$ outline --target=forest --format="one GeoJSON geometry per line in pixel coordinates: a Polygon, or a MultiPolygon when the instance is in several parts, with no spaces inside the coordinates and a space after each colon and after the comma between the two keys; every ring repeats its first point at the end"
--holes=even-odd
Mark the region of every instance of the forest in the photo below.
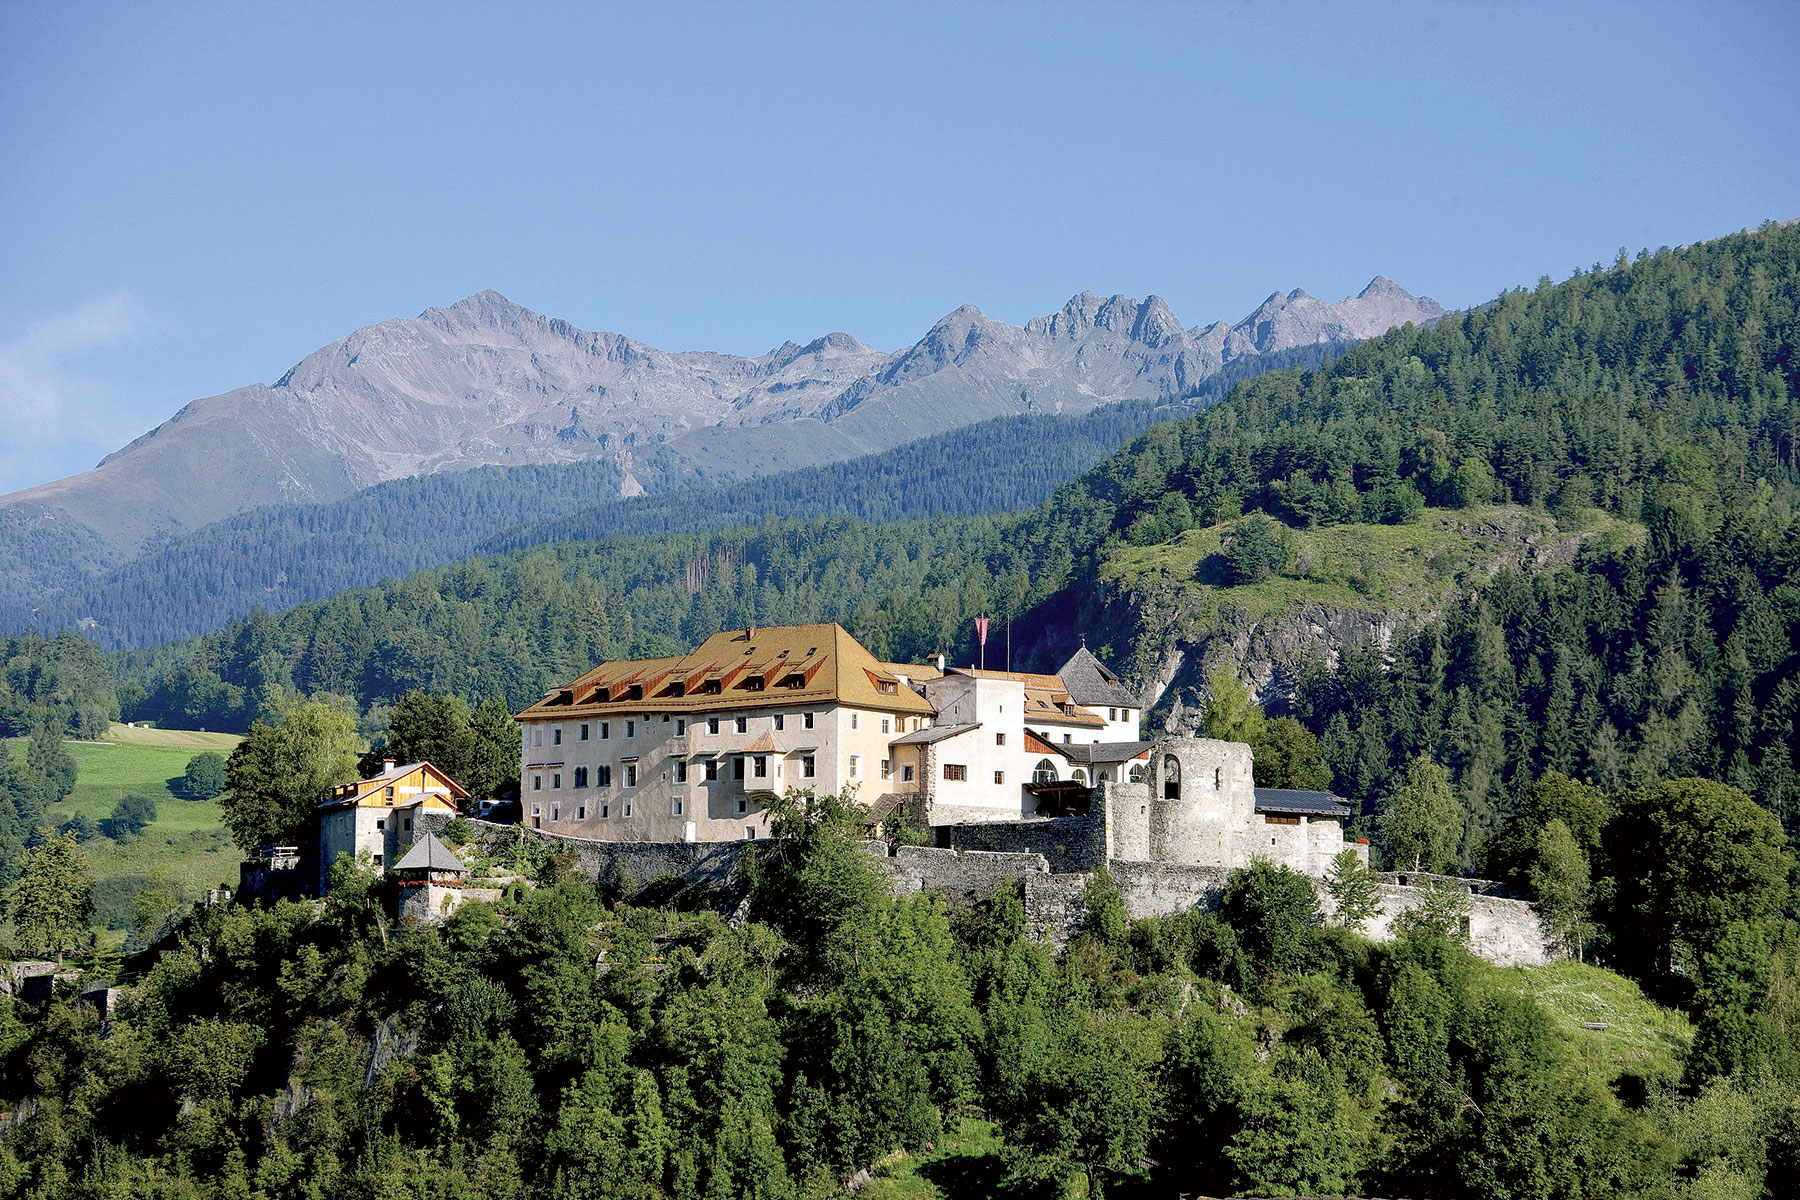
{"type": "Polygon", "coordinates": [[[1524,973],[1486,965],[1462,946],[1448,892],[1385,944],[1360,935],[1353,903],[1326,921],[1310,880],[1266,864],[1233,873],[1217,911],[1128,922],[1104,872],[1087,885],[1077,935],[1063,952],[1031,939],[1017,892],[956,912],[929,892],[895,899],[856,835],[856,806],[840,797],[787,798],[780,834],[742,862],[747,920],[719,918],[735,898],[696,895],[677,880],[581,879],[538,842],[489,848],[535,884],[463,906],[442,925],[390,926],[379,879],[342,860],[323,905],[205,906],[167,933],[133,991],[109,1015],[71,994],[32,1004],[0,998],[0,1092],[22,1117],[0,1135],[0,1191],[27,1197],[761,1197],[832,1197],[854,1178],[869,1196],[1395,1195],[1457,1198],[1780,1197],[1800,1166],[1800,928],[1789,918],[1792,859],[1773,820],[1734,788],[1688,779],[1617,797],[1552,778],[1536,791],[1528,819],[1593,834],[1613,951],[1638,982],[1572,962],[1524,973]],[[1555,1005],[1568,988],[1612,994],[1607,1014],[1632,1028],[1595,1032],[1555,1005]]]}

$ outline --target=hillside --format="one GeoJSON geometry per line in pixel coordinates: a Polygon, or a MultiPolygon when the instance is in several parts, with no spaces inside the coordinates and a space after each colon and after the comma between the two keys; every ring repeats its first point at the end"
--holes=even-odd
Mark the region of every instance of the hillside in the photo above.
{"type": "Polygon", "coordinates": [[[701,351],[669,353],[616,333],[588,332],[485,291],[443,308],[366,327],[306,357],[272,385],[256,384],[193,402],[89,471],[0,498],[0,528],[25,541],[32,555],[20,564],[56,574],[50,557],[94,567],[131,557],[149,539],[176,535],[265,504],[330,502],[385,481],[483,466],[606,462],[617,470],[616,494],[628,496],[665,482],[723,481],[851,458],[992,418],[1030,413],[1083,413],[1113,401],[1187,396],[1231,361],[1306,345],[1371,336],[1397,322],[1434,320],[1444,310],[1379,277],[1357,296],[1329,305],[1298,292],[1274,296],[1243,322],[1185,329],[1162,300],[1077,294],[1059,313],[1012,327],[966,305],[945,316],[913,346],[890,355],[839,332],[749,357],[701,351]]]}

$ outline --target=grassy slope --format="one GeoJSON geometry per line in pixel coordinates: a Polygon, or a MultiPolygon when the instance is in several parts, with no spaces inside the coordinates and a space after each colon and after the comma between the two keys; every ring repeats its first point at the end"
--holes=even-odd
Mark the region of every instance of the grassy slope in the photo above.
{"type": "Polygon", "coordinates": [[[1216,560],[1229,525],[1187,530],[1169,542],[1151,546],[1120,545],[1109,551],[1100,567],[1101,580],[1131,594],[1158,596],[1158,603],[1179,606],[1185,634],[1217,628],[1221,608],[1228,603],[1256,622],[1297,613],[1307,604],[1372,613],[1398,609],[1414,613],[1435,609],[1443,596],[1507,562],[1517,561],[1527,544],[1538,548],[1571,540],[1634,539],[1642,529],[1598,513],[1584,530],[1560,530],[1551,515],[1511,505],[1462,510],[1427,509],[1421,521],[1408,525],[1343,525],[1291,531],[1298,551],[1288,572],[1257,584],[1223,587],[1216,560]]]}
{"type": "MultiPolygon", "coordinates": [[[[158,819],[140,836],[121,844],[98,837],[84,845],[98,880],[162,873],[186,896],[227,881],[235,886],[239,855],[223,825],[217,802],[182,800],[170,791],[170,784],[180,778],[190,758],[208,749],[228,754],[239,740],[238,735],[112,726],[107,742],[66,742],[79,772],[75,791],[48,811],[47,822],[53,826],[82,813],[97,821],[109,815],[120,797],[131,791],[150,795],[158,805],[158,819]]],[[[14,756],[23,761],[25,745],[21,739],[11,743],[14,756]]]]}
{"type": "Polygon", "coordinates": [[[1626,1075],[1672,1084],[1680,1079],[1682,1059],[1693,1038],[1693,1027],[1685,1014],[1659,1006],[1647,998],[1635,982],[1600,967],[1560,961],[1546,966],[1505,972],[1506,982],[1538,1000],[1575,1042],[1593,1075],[1606,1084],[1626,1075]],[[1605,1024],[1605,1030],[1587,1029],[1586,1023],[1605,1024]]]}

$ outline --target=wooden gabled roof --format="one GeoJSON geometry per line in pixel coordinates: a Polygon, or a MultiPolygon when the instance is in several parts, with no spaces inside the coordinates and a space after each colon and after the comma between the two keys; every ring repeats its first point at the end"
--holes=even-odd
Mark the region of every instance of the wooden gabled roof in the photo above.
{"type": "Polygon", "coordinates": [[[458,799],[467,799],[470,795],[462,786],[428,760],[401,765],[396,764],[369,778],[335,788],[329,798],[321,803],[323,809],[357,804],[364,800],[383,792],[386,787],[399,785],[402,780],[416,772],[424,774],[436,783],[438,789],[458,799]]]}

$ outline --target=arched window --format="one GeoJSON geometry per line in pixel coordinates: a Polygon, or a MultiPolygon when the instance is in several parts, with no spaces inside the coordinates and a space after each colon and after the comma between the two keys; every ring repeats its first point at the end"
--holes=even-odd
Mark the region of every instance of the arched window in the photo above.
{"type": "Polygon", "coordinates": [[[1083,769],[1077,767],[1072,774],[1072,781],[1085,786],[1088,782],[1087,772],[1083,769]]]}
{"type": "Polygon", "coordinates": [[[1131,783],[1141,783],[1143,779],[1144,768],[1143,764],[1133,763],[1129,769],[1128,778],[1131,783]]]}
{"type": "Polygon", "coordinates": [[[1058,782],[1059,778],[1056,768],[1052,761],[1046,758],[1039,761],[1033,772],[1033,783],[1041,784],[1058,782]]]}
{"type": "Polygon", "coordinates": [[[1163,768],[1163,783],[1165,799],[1175,800],[1179,798],[1180,777],[1180,768],[1178,760],[1171,754],[1165,757],[1163,768]]]}

